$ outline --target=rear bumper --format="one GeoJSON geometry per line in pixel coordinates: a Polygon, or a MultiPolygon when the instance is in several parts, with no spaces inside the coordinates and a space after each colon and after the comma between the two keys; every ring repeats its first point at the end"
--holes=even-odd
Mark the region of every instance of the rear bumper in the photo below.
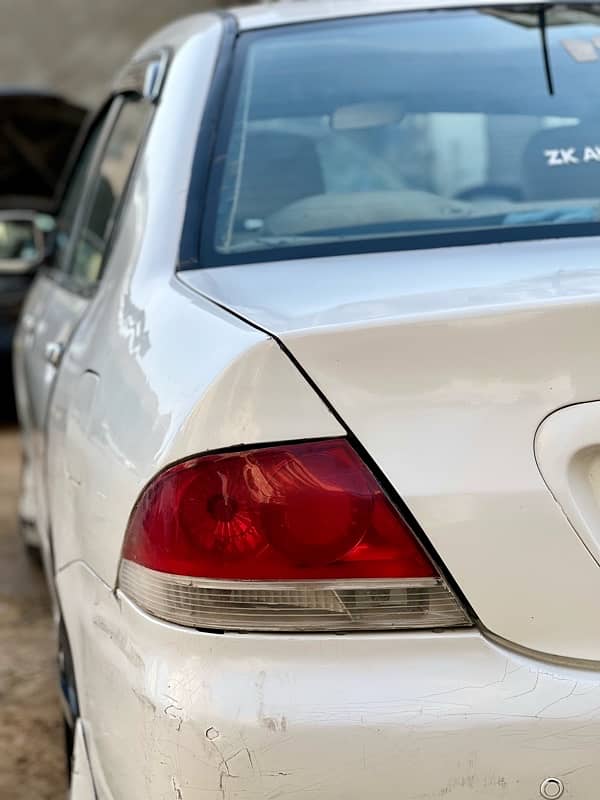
{"type": "Polygon", "coordinates": [[[95,800],[95,792],[89,762],[83,729],[80,721],[77,723],[75,731],[70,796],[71,800],[95,800]]]}
{"type": "Polygon", "coordinates": [[[553,776],[565,782],[565,797],[594,798],[600,778],[600,672],[547,665],[499,648],[474,631],[431,634],[327,636],[316,637],[216,635],[183,630],[151,620],[125,599],[116,597],[82,566],[74,566],[60,573],[62,608],[68,608],[69,635],[76,638],[75,661],[93,774],[99,799],[186,797],[251,799],[316,797],[320,800],[413,800],[437,797],[530,799],[538,796],[544,780],[553,776]],[[79,600],[66,605],[66,593],[79,600]]]}

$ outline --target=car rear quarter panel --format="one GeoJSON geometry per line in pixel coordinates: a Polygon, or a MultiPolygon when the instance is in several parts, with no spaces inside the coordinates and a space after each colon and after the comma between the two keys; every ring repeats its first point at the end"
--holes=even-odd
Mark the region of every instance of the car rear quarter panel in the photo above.
{"type": "Polygon", "coordinates": [[[207,16],[200,31],[177,50],[126,205],[120,229],[99,290],[64,356],[49,415],[49,489],[56,569],[81,558],[110,587],[115,584],[121,548],[129,515],[142,488],[161,468],[184,457],[210,450],[244,444],[343,435],[344,431],[272,339],[188,289],[175,275],[188,186],[200,124],[222,35],[222,24],[217,17],[207,16]]]}
{"type": "Polygon", "coordinates": [[[80,688],[98,800],[129,800],[133,798],[189,800],[294,800],[311,797],[341,800],[432,800],[436,798],[533,800],[547,777],[563,779],[567,797],[593,799],[598,778],[597,743],[600,732],[600,683],[597,672],[571,669],[528,659],[489,643],[477,630],[463,632],[298,636],[227,635],[186,630],[152,620],[103,584],[80,562],[67,567],[59,576],[60,593],[87,599],[68,607],[67,620],[75,644],[76,670],[87,678],[80,688]]]}

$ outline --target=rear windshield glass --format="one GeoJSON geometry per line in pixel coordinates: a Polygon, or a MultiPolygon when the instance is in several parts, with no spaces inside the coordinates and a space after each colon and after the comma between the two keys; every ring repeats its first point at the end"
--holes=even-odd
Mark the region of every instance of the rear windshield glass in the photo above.
{"type": "Polygon", "coordinates": [[[294,257],[594,234],[600,219],[600,5],[564,6],[507,7],[385,15],[259,31],[241,37],[215,157],[211,191],[212,205],[205,226],[204,263],[221,264],[294,257]]]}

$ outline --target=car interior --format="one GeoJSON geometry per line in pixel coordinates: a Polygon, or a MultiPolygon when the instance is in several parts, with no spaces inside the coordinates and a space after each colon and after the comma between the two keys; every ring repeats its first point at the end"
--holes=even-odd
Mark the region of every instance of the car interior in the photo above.
{"type": "MultiPolygon", "coordinates": [[[[543,49],[536,20],[527,13],[471,11],[407,14],[399,26],[394,20],[374,21],[355,32],[350,24],[321,40],[313,32],[308,46],[301,33],[255,41],[245,57],[251,68],[237,88],[233,130],[224,148],[226,164],[220,192],[216,249],[226,253],[275,246],[288,237],[323,241],[470,229],[600,221],[600,118],[595,97],[597,71],[579,59],[570,42],[565,14],[549,10],[543,49]],[[510,78],[514,66],[527,76],[515,91],[510,78]],[[490,44],[486,52],[477,44],[484,36],[490,44]]],[[[596,25],[589,25],[590,43],[597,32],[596,25]]],[[[579,37],[586,32],[575,15],[579,37]]]]}

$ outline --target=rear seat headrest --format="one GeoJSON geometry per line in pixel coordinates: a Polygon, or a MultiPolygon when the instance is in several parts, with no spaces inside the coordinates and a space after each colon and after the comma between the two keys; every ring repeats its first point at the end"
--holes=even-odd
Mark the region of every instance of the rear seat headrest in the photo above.
{"type": "Polygon", "coordinates": [[[298,200],[324,193],[324,180],[320,160],[315,143],[306,136],[280,132],[253,132],[248,135],[244,153],[244,163],[236,212],[236,219],[241,222],[250,218],[265,219],[273,213],[298,200]]]}

